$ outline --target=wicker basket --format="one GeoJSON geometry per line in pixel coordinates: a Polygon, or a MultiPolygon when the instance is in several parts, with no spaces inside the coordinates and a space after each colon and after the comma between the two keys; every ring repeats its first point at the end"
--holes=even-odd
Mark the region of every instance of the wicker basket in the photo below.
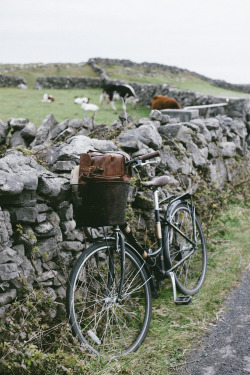
{"type": "Polygon", "coordinates": [[[125,217],[129,186],[129,182],[114,181],[110,182],[103,181],[103,182],[84,183],[72,185],[74,213],[74,217],[78,227],[84,226],[89,227],[111,226],[116,225],[121,225],[125,224],[125,217]]]}

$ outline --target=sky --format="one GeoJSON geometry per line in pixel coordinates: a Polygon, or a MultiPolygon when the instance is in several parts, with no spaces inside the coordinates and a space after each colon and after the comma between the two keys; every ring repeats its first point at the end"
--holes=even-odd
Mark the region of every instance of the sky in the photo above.
{"type": "Polygon", "coordinates": [[[136,62],[154,62],[190,70],[214,79],[220,79],[232,83],[241,83],[250,84],[250,0],[211,0],[207,1],[193,0],[67,0],[0,0],[0,63],[36,63],[69,62],[76,63],[85,62],[92,57],[127,59],[136,62]]]}

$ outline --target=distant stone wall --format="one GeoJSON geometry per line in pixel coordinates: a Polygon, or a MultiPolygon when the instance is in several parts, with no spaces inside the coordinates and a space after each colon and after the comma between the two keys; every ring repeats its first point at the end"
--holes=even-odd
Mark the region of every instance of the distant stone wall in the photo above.
{"type": "MultiPolygon", "coordinates": [[[[79,154],[90,150],[97,149],[102,151],[123,150],[130,154],[140,155],[157,149],[161,150],[161,158],[156,165],[147,166],[142,169],[142,177],[153,177],[159,174],[167,174],[176,185],[176,190],[194,192],[205,177],[208,185],[223,188],[226,182],[235,180],[242,169],[239,159],[248,155],[246,140],[247,131],[245,123],[242,119],[233,119],[224,115],[206,119],[199,118],[186,122],[181,122],[157,111],[152,111],[149,118],[143,118],[135,122],[129,117],[129,127],[127,127],[123,115],[109,127],[104,124],[97,125],[85,115],[82,120],[68,118],[59,124],[51,113],[47,116],[37,131],[28,119],[10,119],[7,124],[0,122],[1,143],[7,142],[8,132],[12,133],[10,141],[13,148],[24,139],[21,150],[10,148],[0,160],[0,317],[4,316],[10,305],[18,296],[18,292],[24,282],[35,288],[41,286],[55,299],[65,298],[65,284],[72,265],[85,247],[89,245],[89,239],[82,229],[78,228],[75,220],[70,185],[70,174],[73,167],[79,164],[79,154]]],[[[152,227],[152,199],[145,199],[145,193],[133,185],[130,189],[129,200],[133,203],[135,210],[140,210],[140,222],[142,226],[152,227]]],[[[99,237],[102,233],[98,228],[94,235],[99,237]]],[[[168,193],[163,188],[162,197],[166,197],[168,193]]]]}
{"type": "Polygon", "coordinates": [[[77,77],[59,76],[60,77],[55,76],[51,76],[47,77],[41,77],[37,78],[37,79],[34,86],[35,89],[46,89],[44,88],[53,89],[77,89],[96,88],[101,87],[101,82],[100,78],[77,77]]]}
{"type": "Polygon", "coordinates": [[[0,87],[13,87],[26,88],[27,86],[26,80],[24,78],[20,77],[5,75],[1,75],[0,73],[0,87]]]}

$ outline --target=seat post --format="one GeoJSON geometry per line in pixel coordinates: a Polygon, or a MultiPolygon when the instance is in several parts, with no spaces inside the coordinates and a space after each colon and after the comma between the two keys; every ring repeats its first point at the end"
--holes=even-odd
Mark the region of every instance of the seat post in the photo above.
{"type": "Polygon", "coordinates": [[[158,195],[159,191],[158,187],[153,190],[154,198],[154,208],[155,214],[156,230],[158,241],[159,242],[160,240],[160,244],[158,245],[162,245],[162,234],[160,221],[159,206],[159,202],[158,195]]]}

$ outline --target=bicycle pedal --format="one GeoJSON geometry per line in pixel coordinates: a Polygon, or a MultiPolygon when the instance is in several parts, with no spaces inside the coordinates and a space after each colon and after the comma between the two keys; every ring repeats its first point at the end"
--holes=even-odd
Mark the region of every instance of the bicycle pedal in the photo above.
{"type": "Polygon", "coordinates": [[[175,304],[180,305],[186,305],[190,304],[192,300],[191,296],[180,296],[178,297],[174,300],[175,304]]]}

